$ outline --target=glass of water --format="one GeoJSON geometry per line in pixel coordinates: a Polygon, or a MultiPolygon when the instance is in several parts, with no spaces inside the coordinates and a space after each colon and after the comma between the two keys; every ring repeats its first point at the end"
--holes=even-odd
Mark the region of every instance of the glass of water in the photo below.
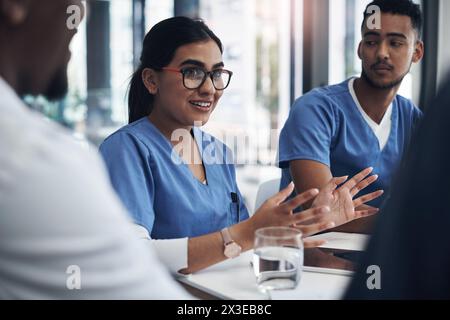
{"type": "Polygon", "coordinates": [[[258,229],[255,233],[255,240],[253,262],[254,273],[256,275],[258,287],[261,291],[295,289],[300,280],[303,263],[303,250],[302,233],[298,229],[283,227],[273,227],[269,228],[258,229]]]}

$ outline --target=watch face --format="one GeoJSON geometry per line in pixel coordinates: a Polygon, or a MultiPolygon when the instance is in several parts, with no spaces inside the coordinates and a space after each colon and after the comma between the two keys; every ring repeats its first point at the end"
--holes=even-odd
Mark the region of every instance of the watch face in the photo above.
{"type": "Polygon", "coordinates": [[[240,255],[242,250],[242,249],[237,243],[233,242],[225,246],[225,248],[224,255],[229,258],[234,258],[240,255]]]}

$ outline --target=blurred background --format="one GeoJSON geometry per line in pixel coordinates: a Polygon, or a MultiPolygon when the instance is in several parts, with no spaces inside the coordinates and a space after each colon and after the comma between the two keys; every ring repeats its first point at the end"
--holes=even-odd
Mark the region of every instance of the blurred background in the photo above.
{"type": "MultiPolygon", "coordinates": [[[[72,57],[69,67],[69,95],[63,100],[52,104],[42,98],[26,98],[28,104],[71,130],[75,138],[85,145],[89,141],[96,147],[110,134],[127,123],[127,87],[134,68],[138,65],[144,36],[151,27],[163,19],[180,15],[203,19],[221,39],[225,47],[224,58],[226,68],[235,72],[230,87],[226,90],[211,120],[204,130],[217,136],[246,137],[233,148],[238,158],[237,174],[238,182],[249,209],[253,210],[257,188],[260,183],[281,176],[276,164],[278,131],[282,128],[294,100],[315,87],[339,83],[361,71],[361,64],[356,53],[361,36],[360,31],[364,8],[371,1],[363,0],[90,0],[86,3],[87,15],[71,45],[72,57]]],[[[450,64],[450,48],[449,35],[450,25],[441,12],[450,12],[450,0],[428,0],[421,3],[425,18],[424,35],[426,54],[421,64],[414,67],[403,83],[400,93],[420,106],[426,105],[426,101],[434,95],[450,64]]]]}

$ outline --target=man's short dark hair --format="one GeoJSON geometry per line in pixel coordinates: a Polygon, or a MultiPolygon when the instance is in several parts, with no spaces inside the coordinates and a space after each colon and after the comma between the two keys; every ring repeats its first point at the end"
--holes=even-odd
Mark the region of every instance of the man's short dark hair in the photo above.
{"type": "Polygon", "coordinates": [[[364,24],[368,17],[369,17],[374,13],[368,13],[367,11],[369,7],[374,5],[379,7],[382,13],[388,13],[396,15],[401,15],[410,17],[413,27],[416,31],[419,39],[421,38],[423,19],[421,10],[420,5],[415,3],[411,0],[375,0],[368,4],[364,12],[364,19],[362,25],[362,29],[364,29],[364,24]]]}

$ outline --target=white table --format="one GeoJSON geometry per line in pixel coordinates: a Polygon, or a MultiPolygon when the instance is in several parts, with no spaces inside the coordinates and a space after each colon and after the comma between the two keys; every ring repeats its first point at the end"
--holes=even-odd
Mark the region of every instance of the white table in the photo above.
{"type": "MultiPolygon", "coordinates": [[[[269,299],[278,300],[333,300],[340,299],[344,293],[352,277],[353,272],[342,270],[317,268],[313,267],[304,267],[300,283],[296,289],[283,291],[272,291],[270,296],[263,293],[257,289],[256,280],[250,263],[254,252],[250,251],[233,260],[228,260],[206,269],[200,272],[179,279],[179,281],[200,291],[219,299],[236,300],[265,300],[269,299]]],[[[332,248],[337,246],[331,239],[339,239],[339,249],[345,249],[346,246],[362,248],[367,238],[359,235],[350,237],[351,241],[347,245],[343,243],[342,239],[347,237],[340,234],[334,233],[322,235],[330,241],[323,247],[328,247],[332,248]]]]}

